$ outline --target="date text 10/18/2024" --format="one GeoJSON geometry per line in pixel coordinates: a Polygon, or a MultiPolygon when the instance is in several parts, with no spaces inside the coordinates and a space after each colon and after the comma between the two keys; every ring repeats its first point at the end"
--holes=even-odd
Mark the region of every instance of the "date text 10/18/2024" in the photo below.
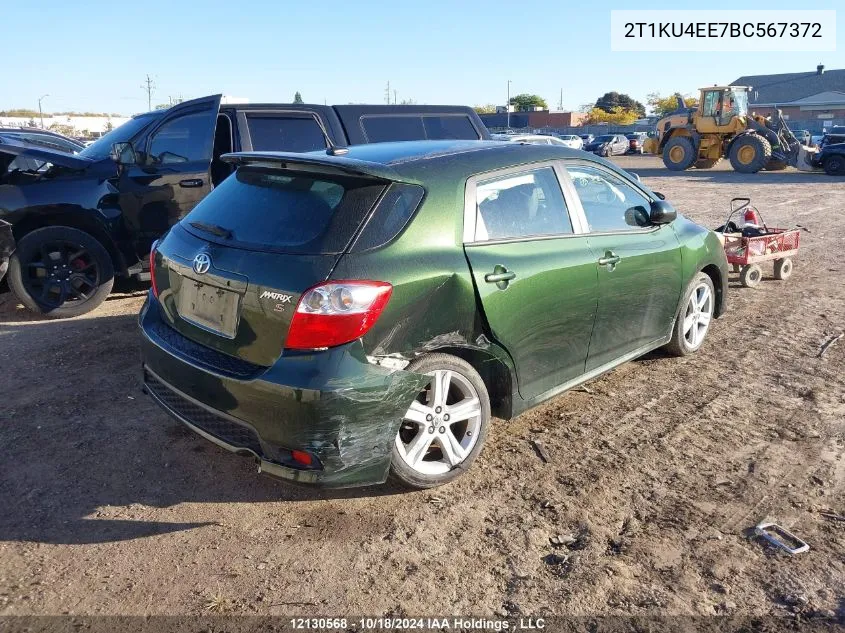
{"type": "Polygon", "coordinates": [[[333,618],[329,617],[311,618],[290,618],[290,626],[296,630],[323,630],[355,628],[359,630],[393,630],[400,631],[453,629],[458,630],[498,631],[519,630],[545,630],[545,620],[541,618],[531,618],[521,617],[515,620],[465,617],[455,617],[393,618],[389,617],[333,618]]]}

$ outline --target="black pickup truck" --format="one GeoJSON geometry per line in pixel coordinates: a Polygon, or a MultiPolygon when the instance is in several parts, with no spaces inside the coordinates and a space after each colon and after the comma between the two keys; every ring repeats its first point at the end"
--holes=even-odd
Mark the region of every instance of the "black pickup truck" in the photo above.
{"type": "Polygon", "coordinates": [[[27,308],[54,317],[76,316],[96,308],[110,293],[115,276],[148,278],[148,257],[151,243],[188,212],[233,170],[220,156],[229,152],[273,150],[303,152],[323,150],[334,152],[347,145],[425,139],[489,139],[489,133],[473,109],[463,106],[259,104],[221,105],[220,94],[184,102],[168,109],[138,115],[75,155],[0,138],[0,279],[8,267],[8,284],[27,308]]]}

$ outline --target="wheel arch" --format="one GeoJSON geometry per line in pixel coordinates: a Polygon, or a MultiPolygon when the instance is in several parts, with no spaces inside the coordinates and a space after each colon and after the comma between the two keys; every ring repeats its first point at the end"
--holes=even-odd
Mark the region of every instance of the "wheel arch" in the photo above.
{"type": "Polygon", "coordinates": [[[29,213],[15,223],[12,229],[17,243],[26,235],[37,229],[55,226],[64,226],[84,231],[89,234],[102,244],[111,257],[115,272],[125,276],[127,272],[127,262],[108,230],[99,222],[91,216],[91,212],[79,211],[62,211],[57,210],[35,213],[29,213]]]}
{"type": "Polygon", "coordinates": [[[712,281],[716,295],[716,303],[714,307],[714,316],[718,318],[724,314],[726,299],[726,286],[721,269],[715,264],[711,263],[703,267],[700,272],[706,274],[712,281]]]}
{"type": "Polygon", "coordinates": [[[448,354],[459,358],[470,364],[481,377],[486,387],[490,398],[491,412],[494,417],[507,420],[513,418],[513,390],[515,379],[512,368],[500,356],[489,350],[467,347],[447,346],[426,350],[425,354],[438,353],[448,354]]]}

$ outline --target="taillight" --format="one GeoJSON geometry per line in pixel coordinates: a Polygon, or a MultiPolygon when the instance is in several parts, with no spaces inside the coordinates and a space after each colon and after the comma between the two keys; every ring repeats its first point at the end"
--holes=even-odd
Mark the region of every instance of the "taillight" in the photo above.
{"type": "Polygon", "coordinates": [[[285,345],[289,349],[311,349],[331,347],[347,343],[361,337],[373,327],[392,294],[392,285],[386,282],[362,280],[360,281],[337,281],[321,284],[308,290],[301,296],[292,320],[285,345]]]}
{"type": "Polygon", "coordinates": [[[152,293],[155,298],[158,298],[158,291],[156,283],[155,274],[155,259],[158,240],[152,244],[149,256],[150,277],[152,293]]]}

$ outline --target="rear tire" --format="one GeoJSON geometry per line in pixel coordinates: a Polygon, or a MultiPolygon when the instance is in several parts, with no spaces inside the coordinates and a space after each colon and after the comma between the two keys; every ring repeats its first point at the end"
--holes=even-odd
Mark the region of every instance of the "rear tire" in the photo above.
{"type": "Polygon", "coordinates": [[[769,162],[771,155],[771,146],[768,140],[756,134],[745,134],[736,140],[732,145],[730,151],[730,161],[734,170],[743,173],[754,173],[758,172],[769,162]]]}
{"type": "Polygon", "coordinates": [[[681,308],[676,318],[671,340],[665,347],[670,354],[677,356],[685,356],[696,352],[702,346],[714,315],[716,295],[711,277],[704,273],[698,273],[693,279],[687,288],[681,308]]]}
{"type": "Polygon", "coordinates": [[[740,281],[743,286],[749,288],[755,288],[759,286],[762,280],[762,271],[759,265],[753,264],[742,267],[740,273],[740,281]]]}
{"type": "Polygon", "coordinates": [[[791,275],[793,271],[793,261],[789,258],[779,259],[774,261],[774,277],[778,280],[787,280],[791,275]]]}
{"type": "Polygon", "coordinates": [[[25,235],[17,244],[17,248],[10,261],[8,278],[10,287],[17,297],[28,309],[51,318],[70,318],[89,312],[99,306],[109,296],[114,280],[113,264],[107,249],[95,238],[82,230],[61,226],[40,228],[25,235]]]}
{"type": "Polygon", "coordinates": [[[470,364],[459,358],[444,353],[434,353],[415,360],[408,365],[406,371],[430,375],[431,379],[411,405],[402,422],[393,446],[390,477],[403,486],[415,489],[427,489],[448,483],[465,472],[481,451],[490,426],[491,412],[488,392],[482,379],[470,364]],[[445,391],[440,388],[447,383],[445,391]]]}
{"type": "Polygon", "coordinates": [[[823,166],[826,174],[838,176],[845,175],[845,156],[837,155],[833,155],[824,160],[823,166]]]}
{"type": "Polygon", "coordinates": [[[687,169],[693,165],[697,158],[696,152],[693,144],[690,138],[683,136],[677,136],[670,139],[664,147],[663,154],[663,162],[668,169],[675,171],[682,171],[687,169]]]}

